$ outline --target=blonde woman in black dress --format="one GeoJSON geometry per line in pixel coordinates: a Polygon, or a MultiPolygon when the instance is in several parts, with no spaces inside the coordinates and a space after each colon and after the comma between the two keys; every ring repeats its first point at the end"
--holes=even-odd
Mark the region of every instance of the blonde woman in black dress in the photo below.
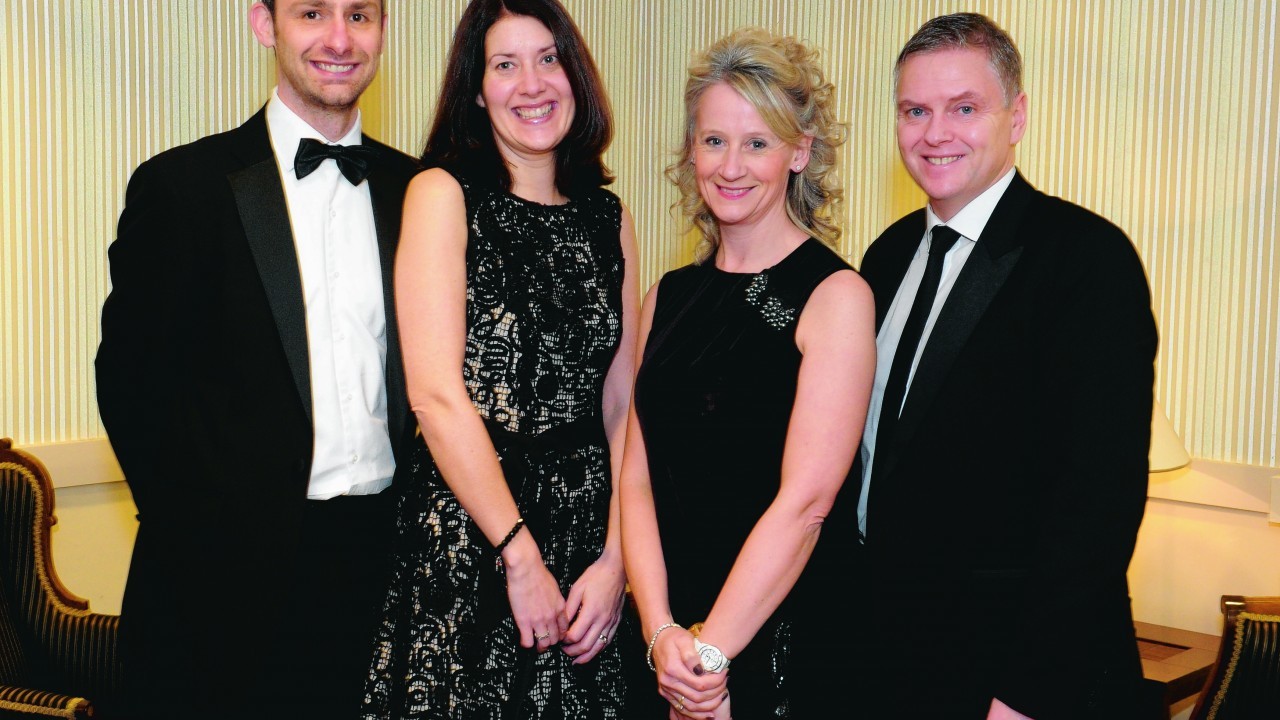
{"type": "Polygon", "coordinates": [[[647,294],[640,319],[643,344],[622,476],[624,557],[660,695],[671,718],[764,718],[812,718],[833,705],[835,654],[821,655],[822,623],[838,622],[839,598],[822,586],[856,545],[856,485],[841,491],[856,454],[873,378],[875,355],[873,299],[864,281],[827,245],[839,235],[829,211],[840,195],[832,170],[843,129],[831,116],[832,90],[810,50],[796,40],[745,28],[717,42],[691,66],[685,96],[687,127],[682,155],[668,172],[681,191],[681,207],[704,238],[700,262],[668,273],[647,294]]]}

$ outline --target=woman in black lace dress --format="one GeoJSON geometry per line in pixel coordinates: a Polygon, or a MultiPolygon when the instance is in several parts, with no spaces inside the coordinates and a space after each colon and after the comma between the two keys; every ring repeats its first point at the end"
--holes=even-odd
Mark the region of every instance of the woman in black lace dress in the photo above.
{"type": "Polygon", "coordinates": [[[841,193],[831,173],[843,130],[831,117],[831,92],[812,52],[794,40],[747,28],[714,44],[691,67],[685,94],[687,126],[683,152],[668,172],[682,193],[681,207],[703,236],[702,261],[666,274],[648,293],[641,316],[643,348],[621,482],[625,559],[660,695],[672,717],[753,718],[816,718],[842,707],[838,661],[849,647],[824,647],[847,599],[832,590],[838,573],[847,573],[856,543],[856,483],[841,492],[858,446],[874,373],[874,303],[865,282],[826,244],[838,236],[828,210],[841,193]]]}
{"type": "Polygon", "coordinates": [[[571,19],[555,0],[472,0],[456,29],[435,118],[423,156],[425,170],[409,185],[396,272],[396,297],[411,403],[425,441],[416,453],[400,511],[397,571],[388,595],[362,711],[364,718],[623,718],[621,658],[612,642],[620,621],[624,583],[615,484],[629,403],[635,339],[632,220],[616,196],[601,187],[612,180],[600,158],[611,137],[610,109],[591,56],[571,19]]]}

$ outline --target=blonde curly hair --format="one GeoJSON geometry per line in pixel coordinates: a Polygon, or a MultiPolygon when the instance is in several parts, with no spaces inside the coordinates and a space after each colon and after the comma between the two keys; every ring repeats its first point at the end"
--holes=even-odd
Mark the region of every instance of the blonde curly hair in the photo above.
{"type": "Polygon", "coordinates": [[[667,178],[677,186],[681,198],[673,205],[703,237],[696,254],[701,262],[714,254],[720,242],[719,224],[699,192],[694,167],[695,122],[701,97],[714,85],[724,83],[750,102],[773,133],[788,144],[796,145],[806,136],[812,136],[809,161],[803,171],[790,174],[786,195],[786,212],[794,224],[820,240],[832,246],[840,236],[833,208],[844,198],[835,167],[837,147],[845,141],[846,126],[834,119],[833,102],[834,85],[827,81],[817,61],[819,54],[792,37],[775,35],[760,27],[739,28],[700,54],[691,64],[684,94],[686,132],[676,161],[666,168],[667,178]]]}

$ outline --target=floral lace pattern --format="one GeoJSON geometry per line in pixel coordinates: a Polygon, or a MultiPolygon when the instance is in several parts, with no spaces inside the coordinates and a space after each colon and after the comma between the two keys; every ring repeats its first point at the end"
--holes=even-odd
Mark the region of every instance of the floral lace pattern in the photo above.
{"type": "MultiPolygon", "coordinates": [[[[621,205],[613,194],[600,189],[561,206],[545,206],[462,181],[468,214],[466,338],[462,373],[472,403],[487,423],[523,514],[535,504],[544,521],[534,536],[563,593],[604,548],[611,488],[609,454],[599,417],[604,379],[620,339],[623,262],[619,240],[621,205]],[[593,433],[572,433],[552,443],[538,443],[569,425],[589,426],[593,433]]],[[[624,712],[621,661],[616,646],[608,647],[589,663],[579,666],[558,650],[532,656],[519,648],[517,632],[503,594],[501,616],[494,624],[480,606],[485,575],[495,561],[492,549],[441,477],[424,443],[414,453],[411,479],[401,501],[396,569],[384,608],[360,717],[368,720],[398,718],[621,718],[624,712]]]]}

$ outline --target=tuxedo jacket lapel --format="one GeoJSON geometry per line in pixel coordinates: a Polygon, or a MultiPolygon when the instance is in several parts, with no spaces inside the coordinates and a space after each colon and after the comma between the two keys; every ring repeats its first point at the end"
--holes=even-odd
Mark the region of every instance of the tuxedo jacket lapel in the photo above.
{"type": "MultiPolygon", "coordinates": [[[[407,398],[395,389],[404,387],[404,371],[398,336],[398,325],[395,307],[393,273],[405,187],[405,179],[393,177],[375,167],[368,180],[382,273],[387,345],[387,351],[385,364],[389,434],[394,443],[400,438],[405,428],[404,418],[407,414],[407,398]]],[[[393,151],[365,136],[362,143],[377,148],[383,155],[393,151]]]]}
{"type": "Polygon", "coordinates": [[[870,286],[876,299],[875,327],[878,334],[892,301],[906,273],[923,236],[925,221],[925,210],[918,210],[901,219],[886,233],[885,242],[875,244],[868,253],[859,272],[870,286]],[[873,261],[871,254],[873,249],[877,256],[873,261]]]}
{"type": "MultiPolygon", "coordinates": [[[[238,129],[237,150],[244,167],[228,175],[247,241],[253,255],[290,368],[300,401],[309,419],[313,420],[305,305],[301,276],[288,210],[278,166],[271,148],[263,110],[238,129]]],[[[393,287],[393,269],[400,224],[400,215],[407,178],[378,167],[386,164],[386,155],[395,151],[364,136],[363,142],[379,151],[380,155],[368,179],[381,270],[387,339],[386,374],[389,432],[394,445],[400,438],[406,427],[407,403],[403,393],[404,375],[395,311],[393,287]]]]}
{"type": "Polygon", "coordinates": [[[890,448],[877,448],[873,473],[877,477],[888,475],[925,416],[947,378],[953,364],[1021,256],[1024,236],[1018,231],[1033,191],[1019,173],[1002,197],[946,299],[919,359],[890,448]]]}
{"type": "Polygon", "coordinates": [[[239,215],[273,315],[301,402],[309,419],[313,419],[311,398],[307,333],[303,290],[291,226],[279,170],[270,146],[264,111],[260,111],[239,129],[239,146],[246,167],[228,175],[239,215]]]}

